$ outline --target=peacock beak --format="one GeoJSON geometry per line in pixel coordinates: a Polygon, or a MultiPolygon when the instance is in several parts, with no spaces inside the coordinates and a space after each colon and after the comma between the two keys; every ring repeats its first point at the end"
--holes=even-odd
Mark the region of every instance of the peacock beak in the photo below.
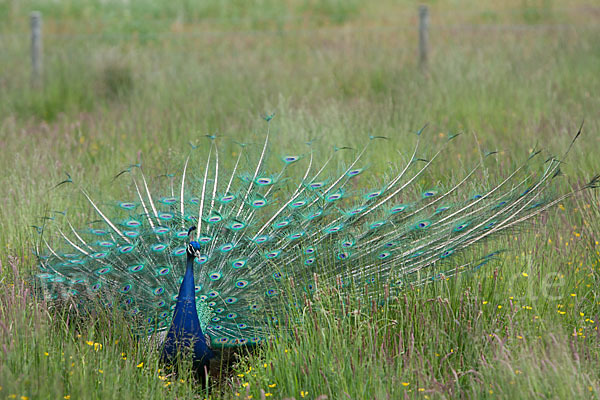
{"type": "Polygon", "coordinates": [[[201,254],[200,251],[196,250],[194,253],[194,255],[196,258],[200,258],[201,254]]]}

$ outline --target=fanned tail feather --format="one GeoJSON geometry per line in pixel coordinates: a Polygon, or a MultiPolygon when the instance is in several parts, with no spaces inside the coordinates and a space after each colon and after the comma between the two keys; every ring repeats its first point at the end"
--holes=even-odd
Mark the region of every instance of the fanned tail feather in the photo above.
{"type": "MultiPolygon", "coordinates": [[[[55,228],[60,245],[52,248],[42,227],[37,229],[42,235],[37,253],[41,271],[35,277],[51,300],[71,300],[83,308],[93,297],[107,307],[121,307],[138,319],[137,330],[145,334],[168,329],[184,270],[189,226],[197,226],[196,240],[202,245],[202,255],[196,258],[196,300],[203,331],[209,336],[213,347],[234,346],[260,342],[268,337],[270,326],[288,305],[297,302],[297,288],[309,295],[316,289],[317,281],[344,289],[383,281],[387,291],[398,291],[479,268],[494,259],[498,251],[479,259],[457,263],[456,255],[486,240],[511,230],[570,196],[573,192],[557,196],[549,188],[560,172],[561,159],[550,157],[539,177],[528,170],[540,151],[535,151],[519,166],[497,185],[464,199],[465,187],[483,165],[490,152],[456,184],[444,192],[438,189],[425,190],[414,201],[406,202],[418,180],[441,155],[445,145],[429,159],[419,158],[421,129],[408,163],[384,183],[370,191],[357,192],[351,183],[367,171],[359,165],[373,141],[385,139],[374,135],[341,173],[329,179],[323,175],[340,148],[336,148],[320,167],[315,164],[313,142],[308,143],[308,153],[282,156],[280,169],[270,173],[268,168],[270,132],[266,136],[256,162],[245,173],[241,165],[249,149],[242,143],[232,171],[226,174],[220,166],[217,139],[211,135],[207,158],[198,171],[194,162],[197,146],[191,150],[176,181],[165,194],[152,189],[140,165],[134,165],[117,175],[121,181],[128,174],[132,181],[134,199],[109,206],[96,202],[85,190],[79,189],[98,218],[87,227],[77,230],[67,218],[65,229],[55,228]],[[302,162],[305,166],[298,171],[291,171],[302,162]]],[[[580,190],[599,187],[600,176],[596,176],[580,190]]],[[[67,179],[56,186],[74,183],[69,175],[67,179]]]]}

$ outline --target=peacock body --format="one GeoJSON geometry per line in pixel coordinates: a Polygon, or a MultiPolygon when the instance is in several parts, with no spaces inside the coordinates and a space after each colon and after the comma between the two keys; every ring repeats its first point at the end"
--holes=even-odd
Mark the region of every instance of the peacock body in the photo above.
{"type": "MultiPolygon", "coordinates": [[[[447,190],[426,189],[409,203],[406,199],[419,178],[442,153],[442,148],[429,159],[419,158],[421,130],[409,162],[374,189],[363,192],[356,190],[356,178],[368,173],[363,166],[371,142],[386,139],[373,136],[340,173],[328,177],[325,172],[342,149],[336,148],[321,164],[316,161],[311,142],[304,153],[281,156],[278,169],[270,170],[269,132],[260,146],[241,145],[233,168],[225,173],[219,159],[219,140],[209,135],[204,162],[196,166],[194,149],[165,193],[152,189],[139,164],[129,168],[133,198],[110,205],[97,203],[84,189],[79,189],[97,218],[83,229],[74,228],[66,213],[64,222],[42,227],[37,253],[40,270],[34,277],[45,296],[55,302],[72,302],[79,307],[119,307],[133,317],[135,331],[144,336],[167,331],[162,357],[169,361],[178,354],[180,346],[193,347],[194,361],[203,367],[218,348],[256,344],[268,339],[272,328],[288,307],[299,304],[322,284],[344,290],[371,285],[366,301],[391,296],[407,288],[475,269],[487,263],[497,252],[470,261],[463,250],[516,227],[572,194],[554,195],[549,188],[560,172],[560,158],[548,157],[541,172],[532,174],[529,166],[540,152],[536,151],[502,181],[483,192],[465,194],[465,187],[488,157],[447,190]]],[[[598,186],[598,177],[584,187],[598,186]]]]}

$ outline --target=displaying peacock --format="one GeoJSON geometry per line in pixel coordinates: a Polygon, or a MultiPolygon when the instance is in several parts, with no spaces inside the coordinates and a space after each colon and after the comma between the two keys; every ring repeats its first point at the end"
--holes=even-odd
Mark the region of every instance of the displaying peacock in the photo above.
{"type": "MultiPolygon", "coordinates": [[[[34,276],[41,293],[56,303],[70,302],[83,310],[95,307],[119,308],[131,315],[135,332],[143,336],[164,332],[163,360],[171,363],[183,347],[191,348],[196,368],[203,369],[217,349],[261,343],[270,337],[273,327],[289,307],[297,306],[321,284],[344,290],[370,285],[373,289],[362,292],[366,302],[388,298],[405,289],[482,267],[498,252],[470,260],[466,249],[516,227],[578,191],[598,186],[598,177],[575,191],[558,195],[549,187],[560,172],[561,158],[549,157],[538,174],[529,169],[541,151],[535,151],[502,181],[480,193],[469,193],[468,183],[474,179],[489,153],[462,179],[446,190],[427,189],[409,200],[424,173],[441,156],[443,147],[428,159],[420,158],[421,129],[408,163],[372,190],[361,191],[356,181],[368,173],[363,166],[369,155],[367,151],[372,142],[386,138],[371,136],[366,144],[336,176],[326,174],[344,148],[335,148],[323,162],[317,163],[313,143],[308,143],[304,154],[285,155],[277,161],[268,148],[272,134],[267,133],[262,146],[241,145],[232,169],[226,173],[220,162],[218,138],[209,135],[205,146],[193,150],[165,190],[154,189],[138,164],[125,170],[131,177],[132,198],[109,205],[95,201],[83,188],[78,188],[97,217],[84,228],[75,228],[65,212],[63,222],[56,213],[37,229],[41,232],[37,253],[40,271],[34,276]],[[197,166],[195,153],[206,150],[206,158],[197,166]]],[[[74,184],[70,178],[60,184],[74,184]]]]}

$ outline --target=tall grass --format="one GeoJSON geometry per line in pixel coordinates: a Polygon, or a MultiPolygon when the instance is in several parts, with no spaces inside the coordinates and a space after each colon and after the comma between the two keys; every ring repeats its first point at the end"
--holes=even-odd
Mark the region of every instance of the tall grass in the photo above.
{"type": "MultiPolygon", "coordinates": [[[[64,1],[56,3],[28,0],[0,2],[0,180],[0,249],[0,397],[59,398],[205,398],[189,377],[175,378],[158,371],[157,350],[131,338],[125,322],[117,316],[97,316],[85,324],[66,323],[71,317],[33,299],[22,278],[36,267],[31,255],[40,218],[54,211],[75,210],[76,223],[86,221],[79,198],[63,186],[53,189],[69,173],[77,184],[104,201],[124,194],[111,180],[124,166],[141,161],[156,176],[178,169],[189,144],[208,132],[224,136],[224,155],[237,151],[232,141],[259,142],[264,128],[261,113],[274,112],[275,151],[286,152],[315,137],[323,155],[334,145],[360,146],[370,133],[391,138],[385,143],[375,143],[369,171],[378,177],[407,156],[415,139],[412,133],[428,122],[426,155],[443,141],[448,131],[465,133],[430,170],[427,181],[444,185],[464,175],[485,150],[499,150],[497,161],[490,161],[482,178],[494,183],[537,146],[559,154],[567,147],[582,119],[585,132],[565,162],[563,186],[577,186],[598,172],[600,90],[600,28],[592,24],[598,8],[583,1],[469,2],[469,11],[456,11],[449,2],[432,3],[431,64],[427,76],[416,65],[416,11],[412,4],[395,2],[265,1],[254,7],[235,1],[212,3],[149,1],[64,1]],[[45,18],[45,71],[43,92],[29,89],[27,17],[31,9],[41,9],[45,18]]],[[[495,241],[492,246],[511,250],[478,272],[410,291],[375,310],[328,288],[298,310],[292,332],[241,357],[233,372],[214,380],[210,398],[399,398],[532,398],[600,398],[599,339],[600,199],[589,191],[560,206],[520,234],[495,241]]]]}

